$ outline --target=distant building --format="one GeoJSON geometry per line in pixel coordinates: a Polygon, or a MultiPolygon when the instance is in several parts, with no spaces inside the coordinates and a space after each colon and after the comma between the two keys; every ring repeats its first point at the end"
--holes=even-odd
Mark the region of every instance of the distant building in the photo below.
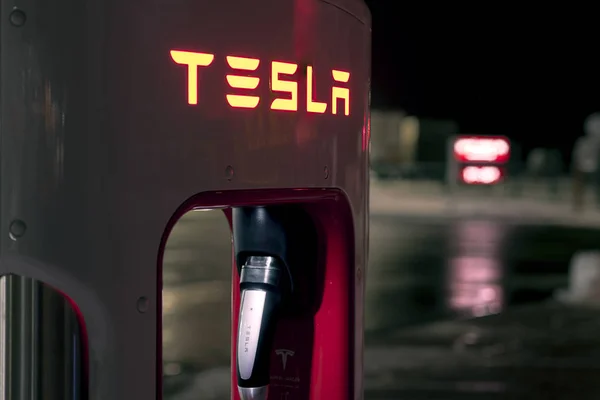
{"type": "Polygon", "coordinates": [[[458,133],[458,126],[456,122],[449,120],[441,120],[421,118],[414,116],[408,116],[404,111],[386,111],[372,110],[371,115],[371,167],[379,177],[417,177],[437,179],[443,179],[447,154],[447,148],[448,138],[458,133]]]}

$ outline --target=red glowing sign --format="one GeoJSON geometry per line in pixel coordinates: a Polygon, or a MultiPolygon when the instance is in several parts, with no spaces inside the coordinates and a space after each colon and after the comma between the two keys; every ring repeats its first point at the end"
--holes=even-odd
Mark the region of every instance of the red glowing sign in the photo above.
{"type": "Polygon", "coordinates": [[[503,172],[499,167],[495,166],[466,166],[462,168],[460,177],[463,182],[467,184],[471,184],[488,185],[497,183],[501,180],[503,176],[503,172]]]}
{"type": "Polygon", "coordinates": [[[505,137],[459,137],[454,143],[454,154],[456,159],[461,162],[476,162],[503,163],[507,162],[510,156],[510,143],[505,137]]]}
{"type": "MultiPolygon", "coordinates": [[[[234,89],[248,91],[248,94],[225,94],[226,101],[231,107],[253,109],[259,105],[261,98],[251,92],[259,87],[261,80],[258,76],[250,76],[257,71],[261,63],[260,59],[235,56],[226,56],[227,63],[232,72],[227,74],[225,78],[229,86],[234,89]]],[[[294,77],[298,69],[298,64],[278,61],[270,61],[270,88],[272,92],[282,94],[288,98],[282,97],[274,99],[270,105],[270,109],[285,111],[298,111],[298,98],[299,82],[294,77]]],[[[316,100],[313,66],[306,66],[306,112],[323,114],[331,104],[331,114],[338,114],[338,101],[343,101],[343,114],[346,116],[350,115],[350,90],[346,87],[332,85],[330,103],[316,100]]],[[[198,71],[200,67],[209,67],[215,59],[215,54],[174,50],[170,50],[172,61],[178,64],[187,66],[188,81],[187,94],[188,105],[198,105],[198,71]]],[[[350,72],[333,69],[330,74],[334,83],[348,83],[350,79],[350,72]]]]}

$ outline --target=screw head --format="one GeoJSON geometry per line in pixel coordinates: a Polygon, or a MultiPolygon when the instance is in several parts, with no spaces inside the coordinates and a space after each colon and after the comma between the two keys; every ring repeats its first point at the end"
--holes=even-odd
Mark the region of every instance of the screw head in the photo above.
{"type": "Polygon", "coordinates": [[[144,313],[148,311],[149,307],[149,301],[146,297],[142,296],[143,297],[138,298],[136,306],[139,313],[144,313]]]}
{"type": "Polygon", "coordinates": [[[21,27],[25,24],[26,20],[26,14],[21,10],[16,8],[10,13],[9,18],[9,20],[12,25],[16,27],[21,27]]]}
{"type": "Polygon", "coordinates": [[[18,219],[11,221],[9,228],[9,235],[11,239],[16,241],[18,238],[22,237],[26,233],[27,227],[24,221],[18,219]]]}
{"type": "Polygon", "coordinates": [[[225,175],[228,180],[232,180],[234,175],[234,170],[232,166],[230,165],[228,165],[225,170],[225,175]]]}

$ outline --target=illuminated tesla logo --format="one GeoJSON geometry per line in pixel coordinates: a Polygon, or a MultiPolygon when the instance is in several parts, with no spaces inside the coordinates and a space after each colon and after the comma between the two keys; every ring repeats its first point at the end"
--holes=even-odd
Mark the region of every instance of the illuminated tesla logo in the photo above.
{"type": "Polygon", "coordinates": [[[294,356],[295,352],[293,350],[283,349],[277,349],[276,351],[275,349],[276,356],[277,355],[281,356],[283,369],[285,371],[287,363],[287,357],[290,356],[294,356]]]}
{"type": "MultiPolygon", "coordinates": [[[[257,89],[262,79],[250,75],[257,71],[261,63],[260,59],[235,56],[226,56],[227,63],[232,72],[226,75],[226,80],[230,88],[249,92],[245,94],[226,94],[225,97],[230,107],[252,109],[259,105],[261,98],[250,91],[257,89]]],[[[285,111],[298,111],[299,106],[298,102],[299,83],[292,77],[298,71],[298,64],[278,61],[270,61],[270,85],[271,91],[282,95],[271,102],[270,109],[285,111]]],[[[314,72],[312,66],[306,66],[306,99],[305,110],[310,113],[325,114],[330,105],[331,114],[337,114],[343,112],[347,117],[350,113],[350,90],[346,87],[332,85],[330,95],[330,102],[317,100],[314,85],[314,72]],[[343,111],[338,110],[338,102],[343,101],[343,111]]],[[[207,67],[211,65],[215,58],[214,54],[175,50],[171,50],[170,54],[173,61],[178,64],[187,66],[188,80],[188,86],[187,90],[188,104],[193,105],[198,104],[198,72],[201,67],[207,67]]],[[[332,79],[336,84],[349,82],[350,76],[349,72],[338,70],[331,70],[332,79]]]]}

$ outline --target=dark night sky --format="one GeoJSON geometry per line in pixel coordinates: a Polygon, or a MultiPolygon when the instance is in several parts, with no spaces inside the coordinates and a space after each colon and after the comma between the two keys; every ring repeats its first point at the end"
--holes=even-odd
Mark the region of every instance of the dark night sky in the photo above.
{"type": "Polygon", "coordinates": [[[432,3],[418,7],[400,0],[367,0],[373,19],[372,108],[401,108],[415,115],[456,119],[464,133],[504,134],[522,143],[525,150],[532,147],[560,147],[568,158],[572,144],[583,132],[583,119],[593,111],[600,111],[600,24],[592,20],[596,12],[580,7],[576,12],[562,8],[507,7],[504,3],[472,3],[480,6],[460,10],[453,7],[440,8],[432,3]]]}

